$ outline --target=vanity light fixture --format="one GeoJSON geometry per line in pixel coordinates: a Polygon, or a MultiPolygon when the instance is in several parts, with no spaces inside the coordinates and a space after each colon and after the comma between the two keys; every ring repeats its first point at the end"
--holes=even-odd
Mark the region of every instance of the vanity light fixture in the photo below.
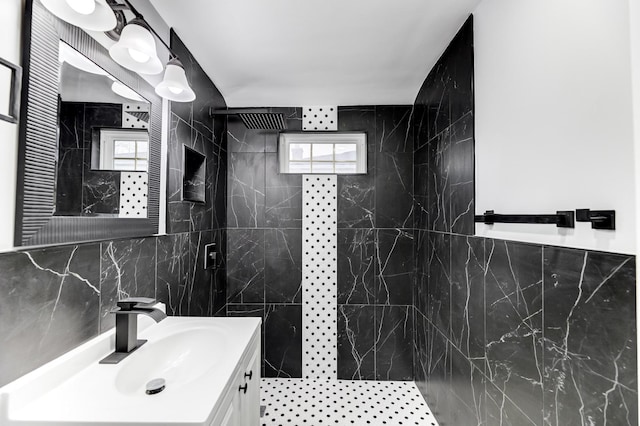
{"type": "Polygon", "coordinates": [[[87,30],[98,31],[109,31],[116,27],[117,21],[115,14],[110,6],[108,5],[106,0],[41,0],[42,5],[57,17],[73,25],[87,30]]]}
{"type": "Polygon", "coordinates": [[[195,100],[196,96],[194,92],[191,88],[188,83],[183,65],[175,56],[167,64],[163,80],[155,89],[155,92],[160,96],[169,100],[179,102],[190,102],[195,100]]]}
{"type": "Polygon", "coordinates": [[[136,92],[117,80],[114,80],[111,86],[111,90],[116,94],[122,97],[133,101],[140,102],[147,102],[146,100],[136,93],[136,92]]]}
{"type": "Polygon", "coordinates": [[[162,63],[157,55],[155,40],[148,25],[143,19],[136,17],[123,28],[119,41],[112,46],[109,50],[110,55],[117,63],[126,68],[135,72],[152,75],[161,73],[163,69],[162,63]]]}
{"type": "Polygon", "coordinates": [[[86,57],[64,42],[60,40],[59,45],[59,60],[61,63],[65,62],[77,69],[91,74],[108,76],[108,73],[86,57]]]}
{"type": "MultiPolygon", "coordinates": [[[[167,48],[171,55],[171,59],[167,63],[163,81],[156,87],[155,91],[159,96],[175,102],[192,102],[197,97],[188,82],[183,65],[167,44],[148,24],[141,15],[128,0],[124,0],[125,5],[118,5],[110,6],[106,0],[41,0],[42,4],[52,13],[59,18],[71,24],[87,30],[108,32],[114,29],[118,23],[114,10],[120,11],[123,7],[130,10],[135,16],[121,31],[119,39],[109,50],[109,54],[115,62],[127,69],[141,74],[154,75],[163,72],[163,66],[157,54],[155,37],[167,48]]],[[[114,84],[112,90],[122,96],[132,98],[124,93],[123,89],[114,84]]]]}

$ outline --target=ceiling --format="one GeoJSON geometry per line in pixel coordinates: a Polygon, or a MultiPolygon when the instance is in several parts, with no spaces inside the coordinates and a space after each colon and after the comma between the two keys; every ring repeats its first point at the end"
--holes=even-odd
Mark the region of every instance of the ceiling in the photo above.
{"type": "Polygon", "coordinates": [[[223,95],[229,107],[395,104],[412,104],[426,76],[453,37],[480,0],[191,0],[187,1],[151,0],[152,4],[169,26],[173,27],[223,95]]]}

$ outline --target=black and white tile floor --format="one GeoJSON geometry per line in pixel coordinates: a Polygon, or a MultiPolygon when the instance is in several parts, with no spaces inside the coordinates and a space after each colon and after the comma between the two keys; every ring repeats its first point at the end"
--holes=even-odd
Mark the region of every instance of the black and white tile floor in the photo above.
{"type": "Polygon", "coordinates": [[[291,425],[296,426],[347,425],[404,426],[408,425],[431,426],[439,425],[416,386],[413,382],[378,381],[319,380],[311,379],[261,379],[261,404],[266,406],[265,413],[261,420],[261,426],[282,426],[291,425]]]}

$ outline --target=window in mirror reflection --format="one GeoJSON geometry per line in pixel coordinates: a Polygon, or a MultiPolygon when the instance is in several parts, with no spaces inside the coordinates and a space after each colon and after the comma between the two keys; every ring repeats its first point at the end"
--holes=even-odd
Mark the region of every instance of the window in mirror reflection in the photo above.
{"type": "Polygon", "coordinates": [[[59,97],[58,118],[58,161],[56,181],[56,202],[55,215],[74,216],[132,217],[145,218],[148,194],[148,181],[149,141],[148,128],[150,116],[150,104],[134,91],[67,44],[60,41],[58,93],[59,97]],[[146,206],[136,211],[127,203],[134,200],[137,207],[146,206]]]}
{"type": "Polygon", "coordinates": [[[148,135],[146,131],[114,130],[100,129],[99,166],[100,170],[141,171],[147,171],[148,167],[148,135]]]}

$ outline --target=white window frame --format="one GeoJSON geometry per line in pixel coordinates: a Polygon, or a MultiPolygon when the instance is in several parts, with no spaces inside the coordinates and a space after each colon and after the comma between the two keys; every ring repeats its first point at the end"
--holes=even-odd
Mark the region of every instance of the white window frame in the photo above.
{"type": "MultiPolygon", "coordinates": [[[[278,146],[279,166],[279,171],[283,174],[346,174],[350,175],[357,174],[367,174],[367,137],[366,133],[360,132],[330,132],[332,133],[307,132],[301,133],[295,132],[280,133],[278,146]],[[302,173],[290,171],[290,151],[289,147],[293,144],[356,144],[356,172],[335,172],[331,173],[310,171],[302,173]]],[[[340,161],[334,161],[331,163],[344,163],[340,161]]],[[[312,163],[311,159],[308,163],[312,163]]],[[[293,162],[299,162],[298,160],[293,162]]]]}
{"type": "MultiPolygon", "coordinates": [[[[134,130],[104,129],[100,129],[100,170],[114,170],[113,161],[114,163],[114,144],[116,140],[121,141],[129,141],[131,142],[146,141],[149,147],[149,137],[147,131],[134,130]]],[[[145,159],[137,156],[131,159],[136,161],[141,160],[145,159]]],[[[146,172],[149,170],[127,170],[130,171],[146,172]]],[[[149,153],[147,150],[147,165],[149,162],[149,153]]]]}

